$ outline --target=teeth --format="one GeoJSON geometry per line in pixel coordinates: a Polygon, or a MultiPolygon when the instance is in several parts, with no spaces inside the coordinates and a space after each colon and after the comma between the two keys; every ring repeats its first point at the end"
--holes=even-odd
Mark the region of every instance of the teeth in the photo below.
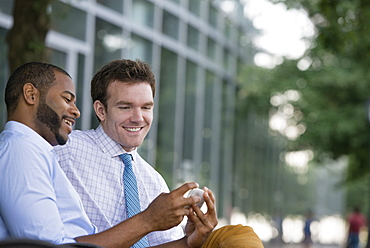
{"type": "Polygon", "coordinates": [[[132,132],[136,132],[140,130],[142,128],[125,128],[126,130],[132,132]]]}
{"type": "Polygon", "coordinates": [[[72,126],[72,122],[67,120],[64,120],[67,125],[72,126]]]}

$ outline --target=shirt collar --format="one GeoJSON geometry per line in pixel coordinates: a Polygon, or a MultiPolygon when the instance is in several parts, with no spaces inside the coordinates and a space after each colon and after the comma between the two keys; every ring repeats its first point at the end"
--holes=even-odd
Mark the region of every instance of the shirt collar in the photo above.
{"type": "Polygon", "coordinates": [[[133,154],[132,155],[135,162],[136,152],[137,154],[137,148],[136,148],[131,152],[126,152],[120,144],[119,144],[108,136],[105,132],[101,125],[99,125],[96,129],[95,131],[97,136],[98,144],[102,150],[103,152],[108,154],[112,157],[115,157],[125,153],[133,154]]]}
{"type": "Polygon", "coordinates": [[[34,130],[26,125],[22,123],[15,121],[8,121],[5,126],[3,130],[7,130],[20,133],[24,135],[29,137],[30,139],[31,140],[37,144],[38,144],[44,149],[51,151],[53,150],[53,146],[40,135],[34,130]]]}

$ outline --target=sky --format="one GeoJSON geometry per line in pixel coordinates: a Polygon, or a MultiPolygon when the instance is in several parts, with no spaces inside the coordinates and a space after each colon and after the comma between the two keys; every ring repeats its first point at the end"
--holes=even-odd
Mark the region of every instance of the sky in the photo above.
{"type": "Polygon", "coordinates": [[[259,53],[255,56],[254,61],[256,65],[269,68],[272,68],[276,65],[282,63],[284,57],[291,59],[296,59],[301,58],[306,50],[310,45],[310,43],[304,40],[305,37],[312,37],[315,33],[314,26],[304,11],[295,9],[288,10],[284,4],[274,4],[266,0],[243,0],[245,5],[244,12],[245,15],[252,20],[254,27],[261,31],[261,35],[254,40],[255,46],[266,51],[265,53],[259,53]]]}

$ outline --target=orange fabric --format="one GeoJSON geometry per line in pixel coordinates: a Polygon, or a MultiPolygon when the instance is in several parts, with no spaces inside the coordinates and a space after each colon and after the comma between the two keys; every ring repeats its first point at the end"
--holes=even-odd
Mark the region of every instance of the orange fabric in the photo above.
{"type": "Polygon", "coordinates": [[[262,242],[255,232],[254,232],[252,228],[248,226],[244,226],[239,224],[240,225],[228,225],[213,231],[202,248],[262,248],[264,247],[262,242]]]}

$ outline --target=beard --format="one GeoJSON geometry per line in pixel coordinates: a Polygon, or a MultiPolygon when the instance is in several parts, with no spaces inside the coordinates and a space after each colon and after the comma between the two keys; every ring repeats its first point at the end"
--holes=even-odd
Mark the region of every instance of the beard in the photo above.
{"type": "Polygon", "coordinates": [[[59,131],[61,127],[62,120],[61,119],[55,111],[44,102],[46,101],[40,101],[40,105],[38,106],[37,113],[37,119],[41,122],[47,126],[54,135],[59,145],[63,145],[68,141],[64,138],[63,138],[59,131]]]}

